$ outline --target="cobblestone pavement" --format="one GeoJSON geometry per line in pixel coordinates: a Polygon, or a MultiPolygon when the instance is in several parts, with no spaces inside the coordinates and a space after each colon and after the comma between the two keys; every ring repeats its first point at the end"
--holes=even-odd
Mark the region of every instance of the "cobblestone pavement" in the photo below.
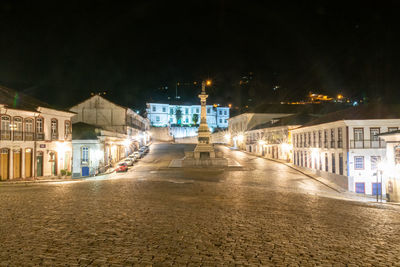
{"type": "Polygon", "coordinates": [[[206,169],[197,170],[167,169],[170,158],[182,156],[184,145],[157,144],[152,146],[150,154],[127,173],[74,182],[0,186],[0,266],[44,265],[49,266],[116,266],[145,265],[164,266],[173,265],[206,266],[235,265],[268,266],[275,265],[304,266],[320,265],[351,266],[400,266],[400,209],[396,206],[359,202],[339,199],[339,194],[281,164],[250,156],[238,151],[223,150],[244,165],[244,170],[225,171],[206,169]]]}

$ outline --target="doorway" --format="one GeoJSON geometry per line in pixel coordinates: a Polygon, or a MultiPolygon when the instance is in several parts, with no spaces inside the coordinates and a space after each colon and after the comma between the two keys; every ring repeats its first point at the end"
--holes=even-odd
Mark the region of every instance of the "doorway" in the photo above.
{"type": "Polygon", "coordinates": [[[53,151],[49,153],[50,158],[49,161],[51,164],[51,175],[56,176],[57,174],[57,152],[53,151]]]}
{"type": "Polygon", "coordinates": [[[43,153],[42,151],[38,151],[37,154],[37,165],[36,169],[37,173],[36,176],[39,177],[43,176],[43,153]]]}
{"type": "Polygon", "coordinates": [[[0,150],[0,180],[5,180],[9,179],[9,149],[5,148],[4,148],[0,150]]]}
{"type": "Polygon", "coordinates": [[[25,178],[29,178],[32,177],[32,149],[28,148],[26,149],[25,150],[25,178]]]}
{"type": "Polygon", "coordinates": [[[21,149],[17,149],[13,150],[13,178],[16,179],[21,178],[21,149]]]}

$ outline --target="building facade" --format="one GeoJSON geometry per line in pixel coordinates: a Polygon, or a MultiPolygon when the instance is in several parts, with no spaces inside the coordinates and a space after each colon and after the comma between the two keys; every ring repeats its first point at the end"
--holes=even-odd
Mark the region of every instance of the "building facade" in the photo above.
{"type": "Polygon", "coordinates": [[[387,200],[394,202],[400,202],[400,131],[393,129],[391,132],[384,133],[379,136],[386,142],[386,159],[382,164],[378,165],[378,174],[377,179],[382,182],[386,192],[387,200]]]}
{"type": "Polygon", "coordinates": [[[377,182],[377,174],[378,164],[386,157],[385,142],[379,137],[379,133],[396,130],[400,125],[400,114],[389,113],[381,109],[374,109],[374,107],[361,107],[344,110],[327,115],[316,120],[297,129],[292,130],[292,140],[294,149],[293,156],[293,163],[298,166],[312,170],[319,175],[326,178],[352,192],[371,195],[381,194],[385,194],[385,190],[380,182],[377,182]],[[399,116],[399,119],[393,118],[399,116]]]}
{"type": "Polygon", "coordinates": [[[73,144],[74,153],[73,164],[73,177],[93,175],[105,171],[136,150],[141,146],[149,144],[150,140],[150,121],[142,117],[130,109],[116,104],[98,95],[96,95],[70,108],[70,110],[78,114],[71,119],[76,130],[74,131],[73,144]]]}
{"type": "MultiPolygon", "coordinates": [[[[147,106],[146,112],[152,126],[157,127],[162,127],[178,125],[190,126],[194,125],[198,125],[200,122],[200,117],[201,105],[175,105],[155,103],[148,103],[147,106]]],[[[229,111],[229,107],[215,107],[211,105],[207,105],[206,109],[207,115],[207,122],[212,131],[216,128],[228,128],[229,111]]]]}
{"type": "Polygon", "coordinates": [[[254,127],[261,124],[265,123],[270,122],[275,119],[275,120],[284,117],[292,115],[293,114],[279,113],[244,113],[237,116],[233,117],[229,119],[229,125],[228,129],[229,135],[229,144],[234,147],[246,150],[247,141],[246,133],[254,127]]]}
{"type": "Polygon", "coordinates": [[[72,156],[72,150],[71,137],[72,130],[71,117],[75,114],[71,112],[50,108],[47,104],[22,94],[18,94],[13,90],[0,86],[0,180],[33,178],[47,176],[56,176],[65,175],[71,172],[72,156]],[[18,100],[14,99],[17,94],[18,100]]]}

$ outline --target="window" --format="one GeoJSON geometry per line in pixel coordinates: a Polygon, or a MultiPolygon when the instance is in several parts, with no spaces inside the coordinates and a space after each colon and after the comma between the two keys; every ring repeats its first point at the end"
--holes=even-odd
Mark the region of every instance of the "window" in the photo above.
{"type": "Polygon", "coordinates": [[[14,117],[13,120],[12,131],[13,129],[13,140],[23,140],[23,129],[22,118],[20,117],[14,117]]]}
{"type": "Polygon", "coordinates": [[[394,149],[396,150],[394,152],[395,156],[394,154],[395,160],[395,164],[397,164],[395,165],[400,164],[400,146],[396,146],[394,149]]]}
{"type": "Polygon", "coordinates": [[[196,113],[199,113],[199,108],[196,108],[196,113]]]}
{"type": "Polygon", "coordinates": [[[363,128],[355,128],[354,131],[354,140],[357,141],[363,141],[364,139],[364,137],[363,128]]]}
{"type": "Polygon", "coordinates": [[[219,119],[219,123],[222,123],[222,119],[219,119]]]}
{"type": "Polygon", "coordinates": [[[328,153],[325,153],[325,171],[328,172],[328,153]]]}
{"type": "Polygon", "coordinates": [[[185,114],[189,114],[189,109],[187,108],[185,108],[185,114]]]}
{"type": "Polygon", "coordinates": [[[37,118],[36,121],[36,132],[39,133],[43,133],[43,118],[37,118]]]}
{"type": "Polygon", "coordinates": [[[328,131],[326,130],[324,130],[324,148],[328,148],[328,131]]]}
{"type": "Polygon", "coordinates": [[[308,135],[308,146],[311,146],[311,132],[309,132],[308,135]]]}
{"type": "Polygon", "coordinates": [[[356,193],[363,193],[364,195],[365,191],[365,183],[355,183],[355,189],[356,193]]]}
{"type": "Polygon", "coordinates": [[[382,188],[381,183],[372,183],[372,195],[381,195],[382,193],[382,188]]]}
{"type": "Polygon", "coordinates": [[[339,153],[339,174],[342,175],[343,175],[343,153],[339,153]]]}
{"type": "Polygon", "coordinates": [[[316,133],[314,130],[313,135],[313,147],[316,147],[316,133]]]}
{"type": "Polygon", "coordinates": [[[224,111],[224,115],[227,115],[227,111],[225,109],[224,111]]]}
{"type": "Polygon", "coordinates": [[[173,118],[170,118],[170,122],[172,123],[173,122],[173,118]]]}
{"type": "Polygon", "coordinates": [[[69,121],[65,121],[65,128],[64,126],[65,130],[64,128],[65,139],[67,139],[71,137],[70,134],[71,136],[72,131],[71,126],[71,122],[69,121]]]}
{"type": "Polygon", "coordinates": [[[322,131],[319,131],[318,134],[318,147],[321,148],[322,146],[322,131]]]}
{"type": "Polygon", "coordinates": [[[222,115],[222,110],[219,110],[219,115],[222,115]]]}
{"type": "Polygon", "coordinates": [[[354,169],[357,170],[363,170],[364,168],[364,157],[362,156],[355,156],[354,159],[354,169]]]}
{"type": "Polygon", "coordinates": [[[170,115],[173,115],[174,114],[173,109],[174,108],[170,108],[170,115]]]}
{"type": "Polygon", "coordinates": [[[308,160],[307,156],[307,152],[304,152],[304,160],[305,164],[304,164],[306,168],[308,164],[306,163],[308,163],[307,160],[308,160]]]}
{"type": "Polygon", "coordinates": [[[391,132],[399,130],[398,129],[398,127],[388,127],[388,132],[391,132]]]}
{"type": "Polygon", "coordinates": [[[34,136],[33,119],[28,119],[30,118],[26,119],[25,120],[25,140],[28,141],[33,141],[34,136]]]}
{"type": "Polygon", "coordinates": [[[224,122],[227,123],[228,123],[228,122],[226,118],[224,122]]]}
{"type": "Polygon", "coordinates": [[[81,150],[81,163],[88,163],[89,161],[89,148],[87,147],[82,147],[81,150]]]}
{"type": "Polygon", "coordinates": [[[187,123],[189,122],[188,117],[185,118],[185,119],[186,124],[187,123]]]}
{"type": "Polygon", "coordinates": [[[332,153],[332,173],[336,173],[336,168],[335,159],[335,155],[336,154],[332,153]]]}
{"type": "Polygon", "coordinates": [[[378,168],[378,164],[381,160],[381,157],[379,156],[371,156],[371,170],[377,170],[378,168]]]}
{"type": "Polygon", "coordinates": [[[335,129],[331,129],[331,148],[335,148],[335,129]]]}
{"type": "Polygon", "coordinates": [[[156,112],[156,106],[152,106],[152,111],[155,112],[156,112]]]}
{"type": "Polygon", "coordinates": [[[338,128],[338,148],[342,148],[343,146],[343,141],[342,128],[338,128]]]}
{"type": "Polygon", "coordinates": [[[1,116],[1,140],[10,140],[11,138],[11,132],[10,117],[8,116],[1,116]]]}
{"type": "Polygon", "coordinates": [[[166,112],[166,107],[162,107],[162,112],[166,112]]]}
{"type": "Polygon", "coordinates": [[[210,113],[211,111],[211,109],[209,108],[207,108],[207,113],[210,113]]]}
{"type": "Polygon", "coordinates": [[[160,117],[158,116],[156,116],[156,122],[160,122],[160,117]]]}
{"type": "Polygon", "coordinates": [[[378,134],[379,136],[380,130],[380,128],[370,128],[370,140],[373,141],[378,141],[379,139],[378,134]]]}
{"type": "Polygon", "coordinates": [[[56,119],[52,119],[51,122],[51,136],[52,140],[57,140],[58,138],[58,121],[56,119]]]}

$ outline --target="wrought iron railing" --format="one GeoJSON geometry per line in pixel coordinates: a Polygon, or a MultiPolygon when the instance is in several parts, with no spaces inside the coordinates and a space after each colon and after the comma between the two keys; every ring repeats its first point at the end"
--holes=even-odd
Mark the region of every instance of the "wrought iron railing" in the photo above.
{"type": "Polygon", "coordinates": [[[11,140],[11,131],[9,130],[1,130],[0,133],[0,140],[11,140]]]}
{"type": "Polygon", "coordinates": [[[36,133],[36,140],[39,141],[43,141],[44,139],[44,133],[36,133]]]}
{"type": "Polygon", "coordinates": [[[16,141],[22,141],[23,139],[23,132],[21,131],[13,131],[13,140],[16,141]]]}
{"type": "Polygon", "coordinates": [[[358,148],[362,149],[377,148],[385,148],[386,146],[386,144],[384,140],[350,140],[350,148],[358,148]]]}

